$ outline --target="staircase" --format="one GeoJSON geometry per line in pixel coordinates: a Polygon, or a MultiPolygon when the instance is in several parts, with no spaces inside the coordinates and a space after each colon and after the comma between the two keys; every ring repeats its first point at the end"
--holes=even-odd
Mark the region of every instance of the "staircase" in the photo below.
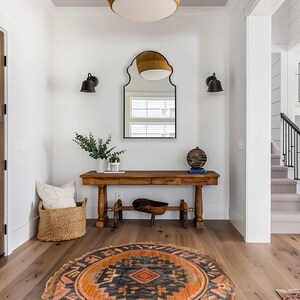
{"type": "Polygon", "coordinates": [[[282,166],[280,164],[280,154],[271,154],[271,197],[272,201],[271,205],[272,209],[272,218],[271,233],[289,233],[300,234],[300,194],[297,194],[297,180],[291,179],[288,178],[288,167],[282,166]]]}

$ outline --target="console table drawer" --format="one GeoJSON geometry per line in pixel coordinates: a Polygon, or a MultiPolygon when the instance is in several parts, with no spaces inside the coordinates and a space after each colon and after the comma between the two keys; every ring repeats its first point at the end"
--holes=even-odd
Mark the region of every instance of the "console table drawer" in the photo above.
{"type": "Polygon", "coordinates": [[[92,178],[88,179],[83,179],[83,184],[86,185],[93,185],[97,186],[102,185],[119,185],[121,184],[121,180],[120,179],[104,178],[99,179],[95,178],[92,178]]]}
{"type": "Polygon", "coordinates": [[[121,184],[124,185],[151,185],[151,179],[149,178],[124,178],[121,180],[121,184]]]}
{"type": "Polygon", "coordinates": [[[181,185],[181,178],[168,178],[164,177],[166,178],[152,178],[152,185],[181,185]]]}

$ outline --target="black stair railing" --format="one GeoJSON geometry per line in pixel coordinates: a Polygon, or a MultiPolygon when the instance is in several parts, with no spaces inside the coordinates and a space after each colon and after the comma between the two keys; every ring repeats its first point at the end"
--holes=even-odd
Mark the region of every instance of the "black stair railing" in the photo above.
{"type": "Polygon", "coordinates": [[[284,166],[293,167],[294,169],[294,179],[299,180],[300,180],[299,175],[299,157],[300,143],[299,145],[300,139],[300,128],[294,123],[283,113],[281,113],[282,122],[282,150],[283,160],[284,166]]]}

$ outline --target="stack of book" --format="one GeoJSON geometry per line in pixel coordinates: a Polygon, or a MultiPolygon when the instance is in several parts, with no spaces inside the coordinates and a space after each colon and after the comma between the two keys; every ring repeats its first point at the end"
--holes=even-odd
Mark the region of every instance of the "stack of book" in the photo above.
{"type": "Polygon", "coordinates": [[[187,172],[190,174],[207,174],[207,171],[204,169],[192,169],[187,172]]]}

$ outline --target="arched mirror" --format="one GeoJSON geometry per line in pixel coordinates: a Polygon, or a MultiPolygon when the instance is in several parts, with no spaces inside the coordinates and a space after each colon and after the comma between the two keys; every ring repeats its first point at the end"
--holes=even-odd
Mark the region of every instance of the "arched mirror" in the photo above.
{"type": "Polygon", "coordinates": [[[176,138],[176,87],[171,81],[171,77],[173,69],[164,56],[157,52],[153,51],[145,51],[136,56],[130,65],[127,70],[129,77],[129,82],[124,87],[124,138],[161,138],[168,139],[176,138]]]}

